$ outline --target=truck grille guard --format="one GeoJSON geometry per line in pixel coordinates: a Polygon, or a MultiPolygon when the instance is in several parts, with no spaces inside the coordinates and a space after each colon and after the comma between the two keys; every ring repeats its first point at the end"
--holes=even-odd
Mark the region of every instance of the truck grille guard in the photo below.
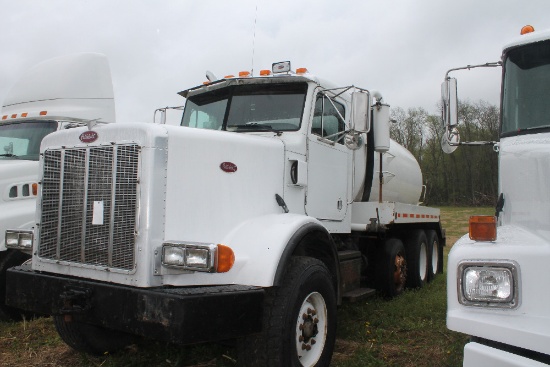
{"type": "Polygon", "coordinates": [[[49,149],[44,152],[40,224],[38,254],[40,258],[109,268],[114,270],[131,271],[135,268],[135,253],[138,194],[140,147],[134,144],[54,149],[49,149]]]}

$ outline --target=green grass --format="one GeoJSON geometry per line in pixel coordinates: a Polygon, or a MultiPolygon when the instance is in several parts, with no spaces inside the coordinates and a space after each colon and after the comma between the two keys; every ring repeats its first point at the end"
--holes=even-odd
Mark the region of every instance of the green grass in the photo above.
{"type": "MultiPolygon", "coordinates": [[[[462,352],[467,336],[447,330],[445,323],[446,307],[446,267],[444,273],[421,290],[407,290],[403,295],[392,300],[375,297],[353,303],[346,303],[339,308],[337,340],[332,365],[336,367],[393,366],[442,366],[457,367],[462,365],[462,352]]],[[[32,321],[12,323],[0,323],[0,366],[100,366],[104,367],[149,366],[225,367],[237,365],[235,349],[228,345],[210,344],[183,347],[150,341],[145,341],[116,354],[93,357],[78,353],[66,346],[57,334],[50,318],[42,318],[32,321]]],[[[449,249],[456,240],[468,231],[468,217],[475,214],[493,214],[493,208],[468,208],[442,207],[441,214],[443,225],[447,232],[447,246],[444,251],[446,260],[449,249]]]]}

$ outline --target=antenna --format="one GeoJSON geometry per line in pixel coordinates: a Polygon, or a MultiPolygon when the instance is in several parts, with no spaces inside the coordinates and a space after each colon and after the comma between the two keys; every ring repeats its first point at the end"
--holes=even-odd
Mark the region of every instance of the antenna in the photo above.
{"type": "Polygon", "coordinates": [[[253,77],[254,73],[254,62],[255,44],[256,29],[257,17],[257,12],[258,6],[256,2],[255,14],[254,25],[253,36],[252,55],[252,61],[251,74],[253,77]]]}

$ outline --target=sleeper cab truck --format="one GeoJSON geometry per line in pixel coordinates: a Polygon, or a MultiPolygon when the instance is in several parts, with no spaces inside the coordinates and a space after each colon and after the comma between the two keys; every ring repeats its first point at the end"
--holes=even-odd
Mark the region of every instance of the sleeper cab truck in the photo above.
{"type": "MultiPolygon", "coordinates": [[[[48,60],[30,69],[11,89],[3,101],[0,113],[0,282],[0,320],[20,319],[22,315],[20,311],[4,304],[5,295],[6,273],[8,268],[21,264],[31,258],[31,250],[26,246],[6,247],[5,234],[7,229],[20,229],[32,231],[35,224],[36,199],[38,194],[38,178],[40,145],[43,138],[49,133],[78,126],[84,126],[90,120],[109,122],[115,122],[115,115],[113,93],[108,62],[104,55],[94,54],[76,54],[48,60]]],[[[22,241],[30,239],[22,234],[22,241]]]]}

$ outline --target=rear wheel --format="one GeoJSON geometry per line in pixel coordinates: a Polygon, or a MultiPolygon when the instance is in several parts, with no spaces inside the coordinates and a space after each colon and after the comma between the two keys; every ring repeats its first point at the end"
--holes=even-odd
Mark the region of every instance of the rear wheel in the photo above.
{"type": "Polygon", "coordinates": [[[407,286],[411,288],[421,288],[427,283],[430,263],[430,253],[428,250],[428,243],[425,232],[422,230],[417,230],[410,232],[406,242],[406,250],[408,267],[409,273],[408,272],[407,286]]]}
{"type": "Polygon", "coordinates": [[[336,297],[331,274],[323,263],[316,259],[305,257],[293,257],[290,263],[281,286],[267,291],[264,310],[263,331],[259,334],[249,336],[239,340],[238,346],[239,352],[239,365],[248,366],[315,367],[329,366],[334,346],[336,334],[336,297]]]}
{"type": "Polygon", "coordinates": [[[5,304],[6,288],[6,273],[7,269],[13,267],[21,265],[27,260],[31,258],[31,256],[20,251],[8,249],[8,250],[0,252],[0,321],[7,321],[12,320],[16,321],[21,320],[23,317],[28,318],[32,317],[32,314],[10,307],[5,304]]]}
{"type": "Polygon", "coordinates": [[[77,321],[65,321],[64,316],[54,316],[54,324],[60,336],[66,344],[77,351],[95,355],[102,355],[107,352],[111,353],[122,349],[126,346],[135,342],[136,337],[132,335],[94,325],[82,323],[77,321]]]}
{"type": "Polygon", "coordinates": [[[432,230],[426,231],[428,245],[428,249],[431,254],[431,258],[428,275],[428,280],[430,281],[439,273],[443,273],[443,256],[442,247],[439,241],[436,231],[432,230]]]}
{"type": "Polygon", "coordinates": [[[408,267],[406,259],[405,249],[402,241],[396,238],[390,238],[384,242],[382,251],[380,251],[376,274],[377,282],[377,288],[380,292],[389,297],[393,297],[397,296],[403,292],[408,274],[408,267]]]}

